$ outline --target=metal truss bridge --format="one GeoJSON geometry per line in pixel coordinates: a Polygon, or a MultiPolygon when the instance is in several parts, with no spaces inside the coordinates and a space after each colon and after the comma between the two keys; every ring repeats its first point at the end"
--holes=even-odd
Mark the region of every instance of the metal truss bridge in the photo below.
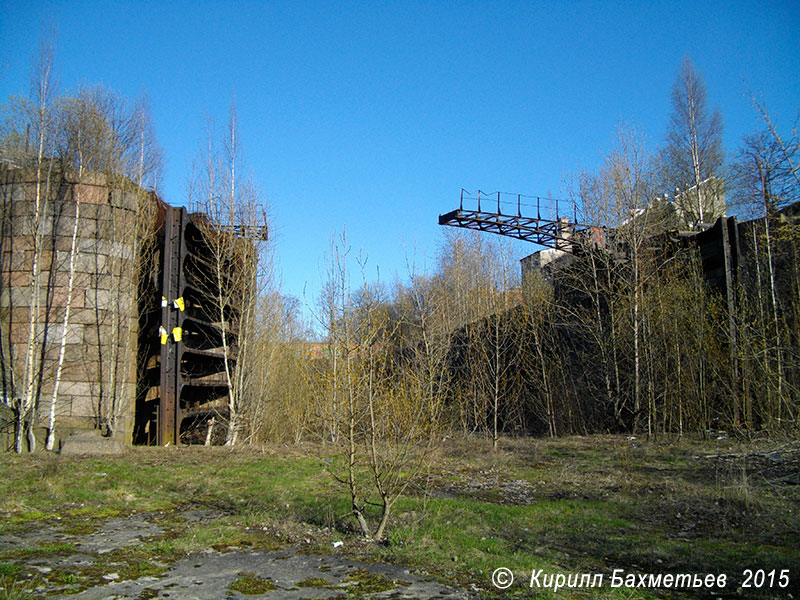
{"type": "Polygon", "coordinates": [[[577,246],[581,246],[592,233],[592,228],[578,222],[577,208],[575,204],[562,200],[497,192],[488,194],[480,190],[475,194],[462,189],[459,208],[439,216],[439,224],[493,233],[538,244],[542,246],[573,253],[577,246]],[[522,215],[522,207],[536,210],[536,217],[522,215]],[[469,208],[464,209],[465,201],[469,208]]]}

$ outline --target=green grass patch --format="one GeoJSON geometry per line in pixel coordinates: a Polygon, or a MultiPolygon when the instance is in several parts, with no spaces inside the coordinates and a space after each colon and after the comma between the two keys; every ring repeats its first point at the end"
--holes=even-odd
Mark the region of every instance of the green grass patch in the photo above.
{"type": "Polygon", "coordinates": [[[76,585],[80,583],[81,579],[79,575],[75,573],[71,572],[57,572],[50,580],[62,585],[76,585]]]}
{"type": "MultiPolygon", "coordinates": [[[[454,438],[434,451],[429,471],[418,478],[394,507],[387,546],[363,543],[350,516],[346,490],[325,470],[342,466],[327,446],[310,452],[281,446],[258,452],[245,448],[235,453],[223,448],[132,448],[123,455],[99,459],[48,455],[4,456],[0,463],[0,503],[2,530],[23,537],[27,532],[53,530],[78,536],[95,530],[106,520],[142,511],[165,531],[164,535],[98,558],[98,570],[78,573],[81,587],[110,571],[127,578],[158,574],[168,564],[191,552],[214,548],[225,551],[230,547],[269,550],[290,544],[314,552],[330,552],[332,540],[346,542],[340,552],[419,567],[449,583],[492,590],[489,577],[498,566],[509,566],[521,578],[535,568],[554,573],[599,572],[726,572],[732,577],[751,567],[800,572],[796,539],[800,526],[800,489],[781,473],[762,472],[757,463],[713,457],[766,452],[771,446],[751,446],[730,440],[629,440],[624,435],[548,440],[504,439],[496,452],[486,439],[454,438]],[[187,521],[184,515],[194,510],[209,516],[187,521]],[[109,561],[131,563],[127,573],[109,561]]],[[[0,559],[24,562],[36,557],[76,553],[71,543],[48,543],[0,552],[0,559]]],[[[593,590],[597,598],[651,597],[651,591],[593,590]]],[[[341,591],[350,595],[370,594],[368,581],[351,581],[341,591]]],[[[793,463],[785,442],[775,443],[783,459],[766,465],[773,470],[793,463]]],[[[517,595],[531,590],[518,586],[502,595],[517,595]]],[[[20,571],[4,574],[0,562],[0,577],[19,577],[20,571]]],[[[322,578],[319,587],[330,585],[322,578]]]]}
{"type": "Polygon", "coordinates": [[[29,581],[21,580],[14,576],[0,575],[0,600],[28,600],[33,597],[34,581],[29,581]]]}
{"type": "Polygon", "coordinates": [[[40,510],[33,510],[11,517],[9,522],[17,524],[36,523],[60,518],[59,514],[55,512],[47,512],[40,510]]]}
{"type": "Polygon", "coordinates": [[[70,516],[79,517],[83,517],[89,519],[105,519],[115,517],[120,515],[121,511],[118,509],[107,507],[84,506],[82,507],[71,509],[67,512],[70,516]]]}
{"type": "Polygon", "coordinates": [[[24,559],[34,557],[62,555],[69,555],[74,553],[78,550],[74,544],[57,542],[50,543],[46,542],[41,542],[34,546],[28,547],[7,549],[0,552],[1,557],[15,559],[24,559]]]}

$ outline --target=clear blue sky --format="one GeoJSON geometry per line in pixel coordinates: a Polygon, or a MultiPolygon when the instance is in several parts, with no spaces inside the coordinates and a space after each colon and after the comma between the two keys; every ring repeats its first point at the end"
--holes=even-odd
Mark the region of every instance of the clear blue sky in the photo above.
{"type": "Polygon", "coordinates": [[[706,81],[710,103],[723,111],[727,151],[734,152],[743,134],[754,132],[759,126],[745,96],[744,80],[761,95],[778,123],[787,130],[800,107],[800,1],[639,2],[381,2],[266,1],[216,2],[21,1],[0,0],[0,96],[28,93],[30,65],[46,22],[57,29],[56,67],[62,91],[82,83],[101,83],[131,98],[147,91],[167,165],[161,193],[168,203],[183,204],[189,166],[202,141],[204,114],[224,124],[231,99],[235,96],[246,159],[269,201],[274,218],[274,241],[286,292],[301,297],[306,282],[311,295],[319,289],[321,265],[331,236],[346,226],[351,245],[368,253],[370,266],[380,265],[383,280],[404,274],[404,254],[416,252],[418,265],[429,264],[441,235],[436,216],[457,207],[460,188],[556,196],[562,194],[563,177],[583,168],[594,169],[612,146],[618,122],[633,121],[646,131],[654,145],[662,142],[669,113],[669,93],[684,56],[689,55],[706,81]]]}

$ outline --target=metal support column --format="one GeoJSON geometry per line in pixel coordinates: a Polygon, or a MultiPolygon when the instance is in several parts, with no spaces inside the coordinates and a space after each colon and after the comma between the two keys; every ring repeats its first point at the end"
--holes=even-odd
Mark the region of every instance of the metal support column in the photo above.
{"type": "Polygon", "coordinates": [[[187,217],[185,209],[178,207],[167,207],[164,234],[164,246],[162,258],[162,298],[167,299],[162,304],[162,326],[168,334],[167,342],[161,346],[160,365],[160,396],[158,422],[158,444],[163,446],[168,443],[177,444],[179,440],[179,409],[178,411],[180,357],[182,345],[174,342],[172,335],[173,330],[178,324],[178,316],[172,305],[172,301],[180,292],[182,272],[183,240],[184,221],[187,217]]]}

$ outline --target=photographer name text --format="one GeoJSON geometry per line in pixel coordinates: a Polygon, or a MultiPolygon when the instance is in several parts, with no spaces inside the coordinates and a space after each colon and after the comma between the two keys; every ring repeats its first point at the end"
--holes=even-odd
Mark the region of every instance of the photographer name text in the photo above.
{"type": "MultiPolygon", "coordinates": [[[[790,586],[790,569],[777,570],[753,569],[748,568],[737,574],[736,583],[730,580],[727,573],[639,573],[627,572],[623,569],[614,569],[610,575],[602,573],[568,573],[546,572],[542,569],[533,569],[529,578],[525,577],[528,588],[549,589],[555,592],[561,589],[581,588],[582,589],[607,587],[616,588],[680,589],[696,589],[723,590],[730,583],[742,589],[784,589],[790,586]]],[[[514,574],[509,568],[501,567],[492,572],[492,583],[495,587],[502,590],[510,588],[514,582],[514,574]]]]}

